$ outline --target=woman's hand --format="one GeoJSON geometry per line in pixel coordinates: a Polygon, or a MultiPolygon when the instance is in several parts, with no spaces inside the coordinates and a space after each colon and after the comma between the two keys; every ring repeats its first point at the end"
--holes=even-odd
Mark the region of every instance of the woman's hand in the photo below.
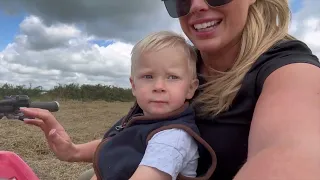
{"type": "Polygon", "coordinates": [[[47,110],[45,110],[37,108],[20,108],[21,112],[24,113],[25,116],[34,118],[36,119],[26,119],[23,121],[27,124],[33,125],[41,128],[41,129],[44,133],[51,151],[52,150],[59,160],[66,161],[76,161],[75,159],[79,153],[79,152],[76,145],[72,143],[71,139],[62,126],[51,113],[47,110]]]}

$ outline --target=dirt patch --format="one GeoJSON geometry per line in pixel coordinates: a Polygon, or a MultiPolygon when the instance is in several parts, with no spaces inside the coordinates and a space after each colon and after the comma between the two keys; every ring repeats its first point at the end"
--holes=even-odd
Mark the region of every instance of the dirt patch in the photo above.
{"type": "MultiPolygon", "coordinates": [[[[22,122],[17,120],[8,120],[4,119],[0,121],[0,150],[13,151],[26,161],[35,172],[41,180],[53,180],[57,179],[62,180],[70,180],[75,179],[84,171],[92,167],[90,163],[70,163],[59,161],[49,149],[41,130],[36,127],[26,125],[22,122]]],[[[64,127],[72,139],[74,143],[84,143],[96,139],[101,138],[107,129],[111,127],[113,123],[127,113],[132,104],[119,102],[110,103],[102,101],[87,102],[71,101],[61,101],[60,104],[60,111],[53,114],[64,127]]]]}

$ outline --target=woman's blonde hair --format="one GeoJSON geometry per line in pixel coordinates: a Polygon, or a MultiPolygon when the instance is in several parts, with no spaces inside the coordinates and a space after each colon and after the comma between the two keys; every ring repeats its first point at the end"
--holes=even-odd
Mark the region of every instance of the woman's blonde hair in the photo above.
{"type": "Polygon", "coordinates": [[[262,54],[277,42],[283,39],[295,39],[288,34],[288,30],[291,17],[290,8],[289,10],[288,0],[257,0],[249,9],[247,21],[243,31],[240,43],[241,45],[240,51],[232,68],[227,72],[219,72],[215,75],[207,78],[207,83],[199,87],[201,92],[197,98],[196,96],[194,103],[202,105],[197,111],[199,116],[216,115],[229,109],[233,101],[241,86],[242,80],[253,64],[259,57],[262,54]]]}

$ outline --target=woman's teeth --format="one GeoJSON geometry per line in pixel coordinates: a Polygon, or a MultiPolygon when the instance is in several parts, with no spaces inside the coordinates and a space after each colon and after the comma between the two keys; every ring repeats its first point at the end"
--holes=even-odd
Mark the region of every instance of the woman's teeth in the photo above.
{"type": "Polygon", "coordinates": [[[206,31],[211,30],[211,29],[219,24],[221,24],[219,23],[223,20],[214,20],[216,21],[207,22],[199,24],[195,24],[194,27],[197,31],[206,31]]]}

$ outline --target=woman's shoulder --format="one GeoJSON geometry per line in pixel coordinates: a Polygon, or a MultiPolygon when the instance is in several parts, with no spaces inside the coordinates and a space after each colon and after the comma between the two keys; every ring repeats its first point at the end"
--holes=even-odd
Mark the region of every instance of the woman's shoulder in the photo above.
{"type": "Polygon", "coordinates": [[[314,54],[307,44],[302,41],[298,40],[281,40],[275,44],[259,57],[252,67],[251,70],[255,70],[255,69],[264,67],[265,66],[269,63],[276,64],[282,64],[298,62],[304,63],[302,62],[311,63],[317,65],[319,65],[319,61],[318,57],[314,54]]]}
{"type": "Polygon", "coordinates": [[[312,51],[305,42],[302,41],[297,39],[283,39],[279,41],[272,46],[267,52],[272,52],[276,51],[285,52],[290,51],[288,52],[296,53],[300,52],[301,53],[307,53],[312,54],[312,51]]]}
{"type": "Polygon", "coordinates": [[[318,58],[312,51],[307,44],[302,41],[294,39],[295,40],[282,40],[278,42],[261,55],[253,65],[248,73],[251,74],[255,74],[256,78],[256,83],[258,91],[263,87],[264,82],[269,75],[276,70],[286,65],[294,63],[306,63],[314,65],[320,68],[320,63],[318,58]]]}

